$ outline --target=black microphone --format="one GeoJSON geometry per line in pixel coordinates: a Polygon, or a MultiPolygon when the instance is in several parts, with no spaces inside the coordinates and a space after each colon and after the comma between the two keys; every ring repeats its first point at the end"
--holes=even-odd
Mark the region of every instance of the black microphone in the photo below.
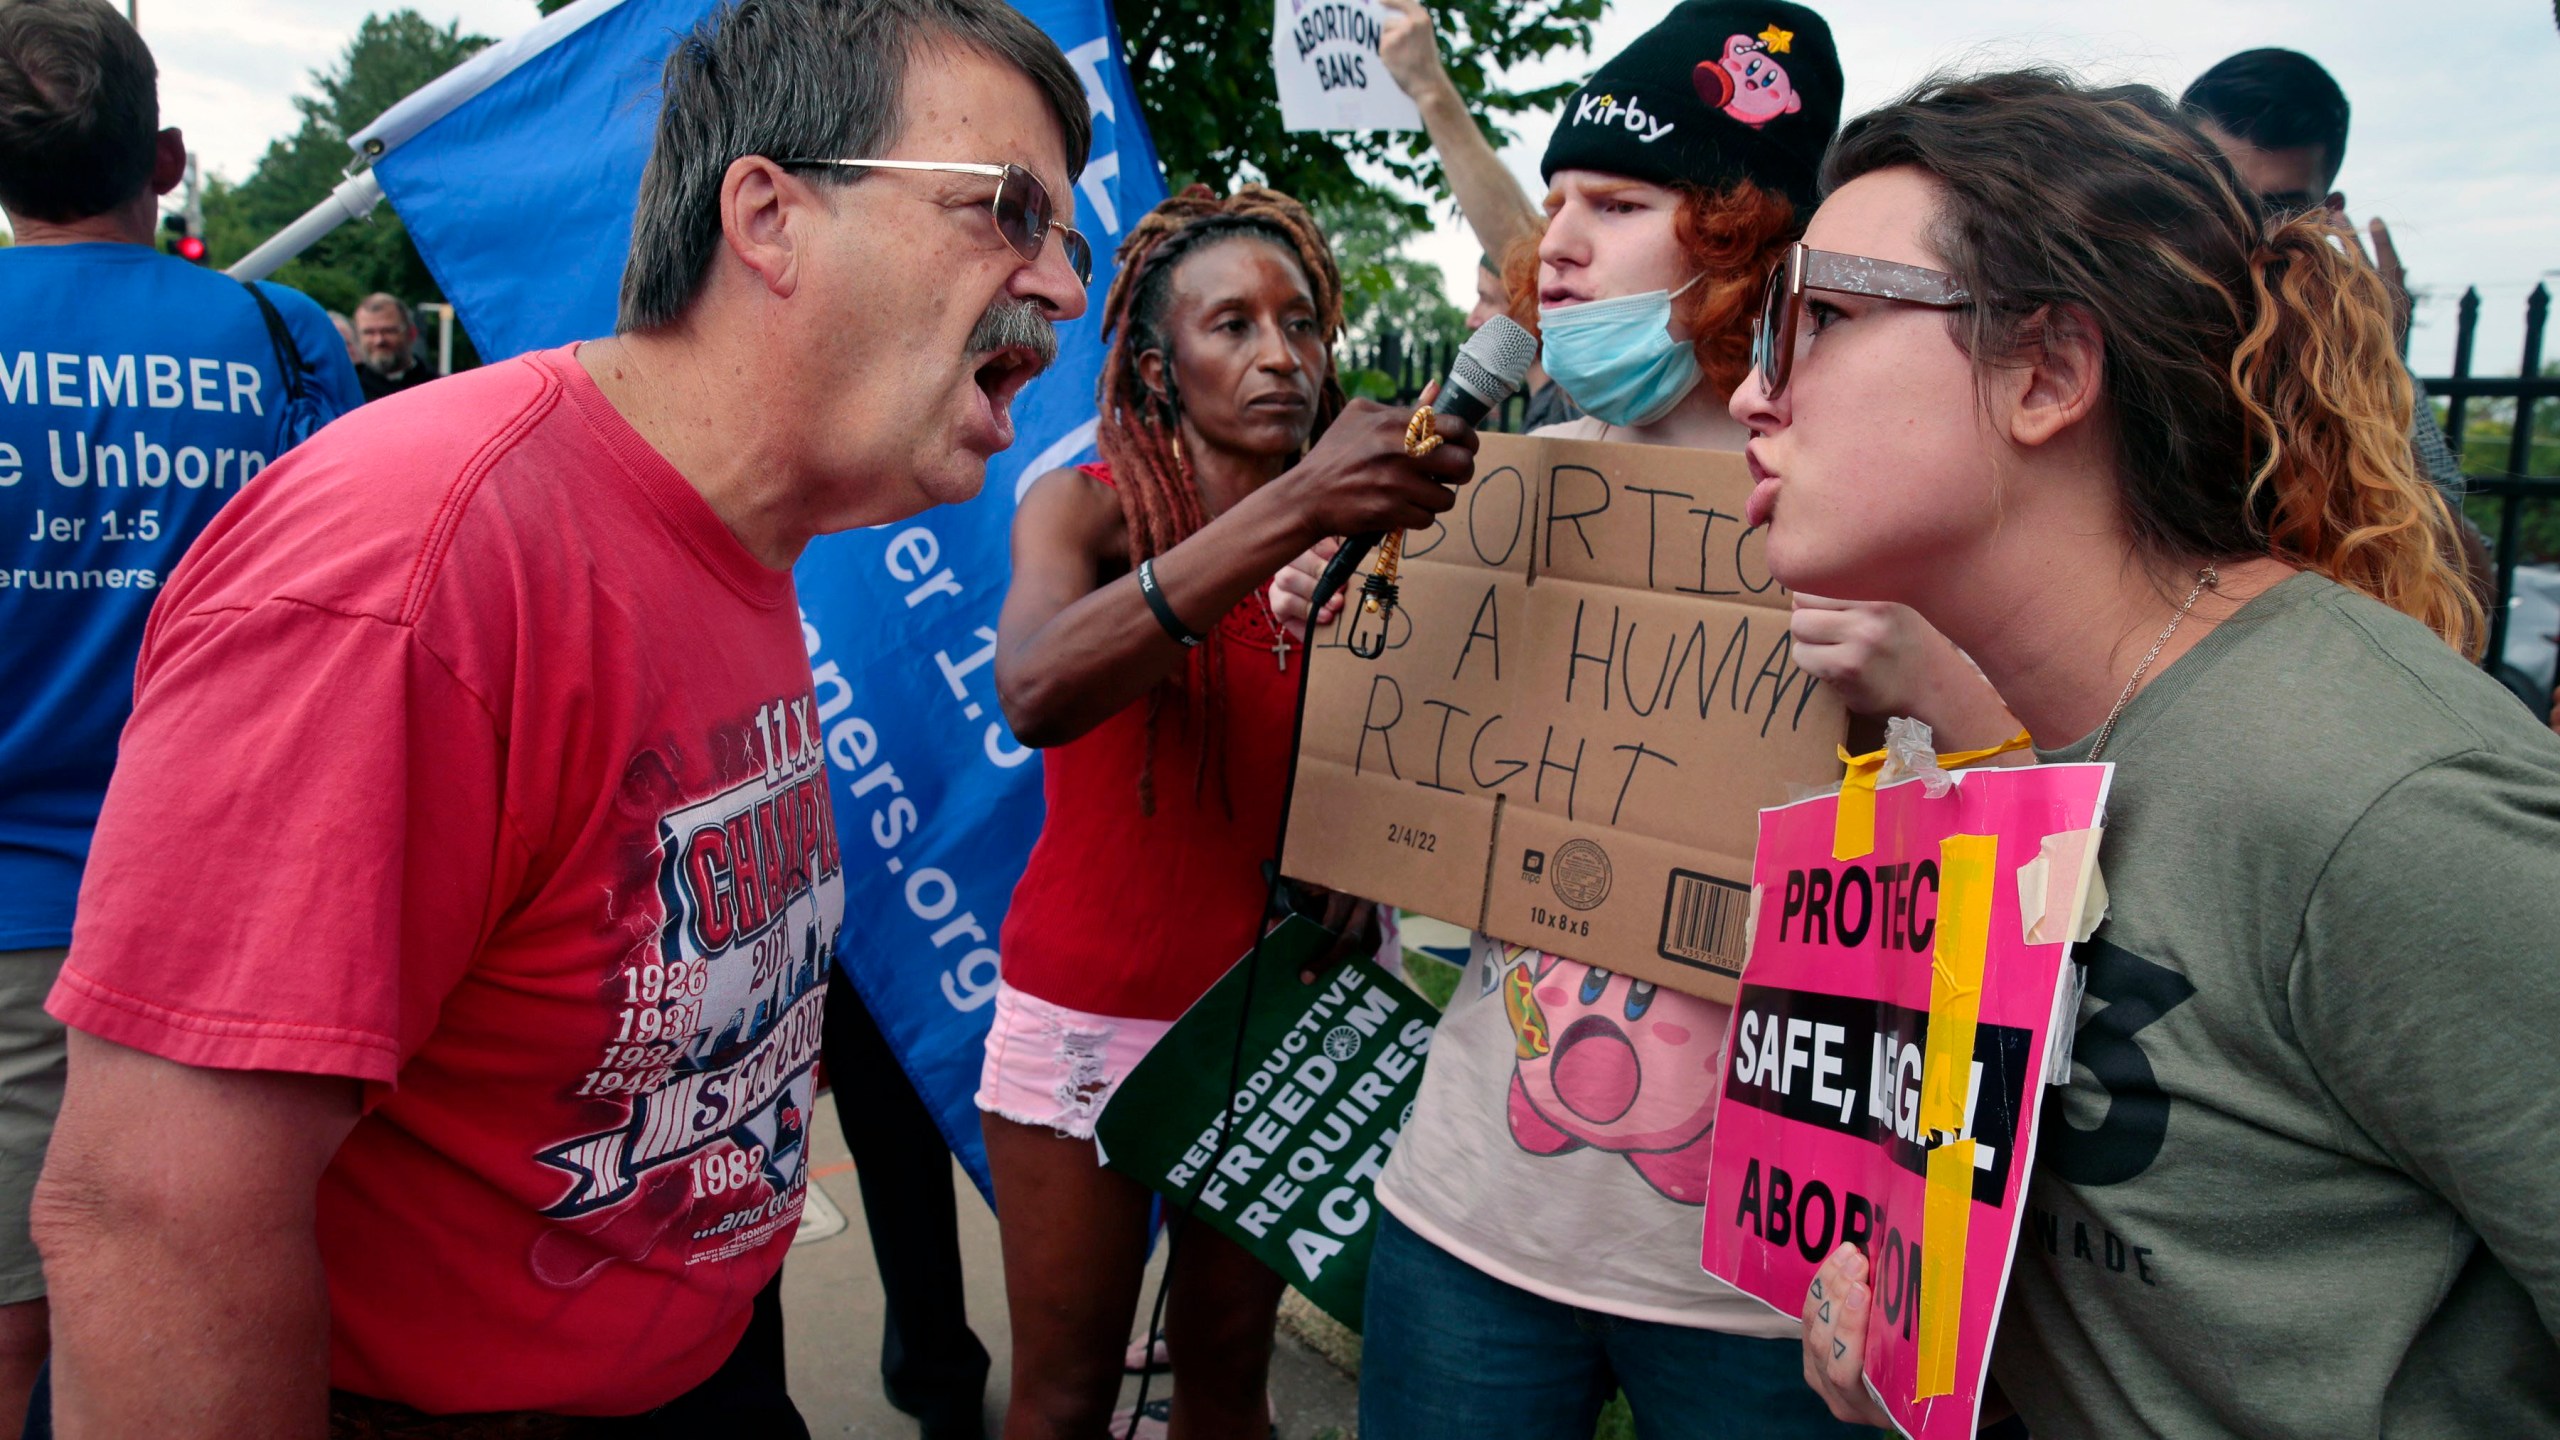
{"type": "MultiPolygon", "coordinates": [[[[1474,425],[1518,390],[1538,357],[1538,342],[1523,327],[1505,316],[1495,316],[1478,329],[1461,347],[1434,403],[1435,410],[1474,425]]],[[[1319,610],[1346,585],[1361,563],[1384,536],[1381,531],[1347,537],[1319,577],[1311,598],[1311,614],[1319,610]]]]}

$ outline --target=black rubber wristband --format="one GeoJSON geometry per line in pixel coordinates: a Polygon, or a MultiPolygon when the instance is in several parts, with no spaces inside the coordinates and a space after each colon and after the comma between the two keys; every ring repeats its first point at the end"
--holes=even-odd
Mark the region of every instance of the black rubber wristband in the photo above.
{"type": "Polygon", "coordinates": [[[1170,637],[1185,647],[1197,647],[1204,638],[1185,627],[1164,596],[1152,571],[1152,558],[1140,562],[1136,573],[1142,596],[1158,623],[1170,637]]]}

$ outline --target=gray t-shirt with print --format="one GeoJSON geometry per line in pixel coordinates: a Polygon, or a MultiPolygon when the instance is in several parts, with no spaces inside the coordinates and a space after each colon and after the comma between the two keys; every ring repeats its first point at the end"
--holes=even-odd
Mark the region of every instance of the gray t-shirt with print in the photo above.
{"type": "MultiPolygon", "coordinates": [[[[2129,705],[2103,758],[2117,763],[2103,862],[2112,902],[2106,924],[2077,953],[2088,968],[2071,1081],[2047,1112],[1994,1373],[2039,1440],[2124,1437],[2560,1437],[2560,740],[2419,624],[2324,578],[2290,577],[2208,634],[2129,705]]],[[[2088,740],[2045,759],[2085,759],[2088,740]]]]}

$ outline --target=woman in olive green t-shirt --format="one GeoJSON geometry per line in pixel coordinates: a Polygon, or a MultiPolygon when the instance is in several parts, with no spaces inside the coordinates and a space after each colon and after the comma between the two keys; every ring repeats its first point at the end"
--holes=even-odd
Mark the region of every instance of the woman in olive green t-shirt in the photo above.
{"type": "MultiPolygon", "coordinates": [[[[2410,460],[2410,393],[2380,283],[2320,211],[2272,229],[2210,141],[2149,88],[2092,89],[2035,72],[1938,81],[1845,127],[1826,165],[1829,196],[1772,289],[1755,375],[1737,392],[1773,574],[1792,589],[1909,604],[1974,657],[2050,759],[2112,761],[2108,921],[2076,955],[2088,972],[2072,1078],[2047,1112],[1993,1373],[2036,1437],[2560,1435],[2560,966],[2560,744],[2469,662],[2482,617],[2452,560],[2451,513],[2410,460]]],[[[1869,1299],[1864,1258],[1846,1247],[1827,1261],[1805,1303],[1806,1374],[1840,1417],[1883,1424],[1859,1376],[1869,1299]]]]}

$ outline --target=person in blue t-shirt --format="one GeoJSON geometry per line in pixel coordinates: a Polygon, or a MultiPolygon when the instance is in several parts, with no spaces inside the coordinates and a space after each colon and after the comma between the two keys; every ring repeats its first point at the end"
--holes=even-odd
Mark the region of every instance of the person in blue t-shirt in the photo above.
{"type": "Polygon", "coordinates": [[[326,312],[282,286],[252,287],[155,251],[157,197],[174,188],[187,162],[180,132],[159,127],[155,63],[137,32],[104,0],[17,0],[0,8],[0,199],[16,243],[0,251],[0,748],[0,1440],[14,1437],[45,1342],[44,1279],[27,1234],[27,1207],[62,1088],[63,1034],[41,1008],[69,940],[84,859],[131,701],[133,668],[154,594],[214,513],[298,438],[360,403],[355,375],[326,312]]]}

